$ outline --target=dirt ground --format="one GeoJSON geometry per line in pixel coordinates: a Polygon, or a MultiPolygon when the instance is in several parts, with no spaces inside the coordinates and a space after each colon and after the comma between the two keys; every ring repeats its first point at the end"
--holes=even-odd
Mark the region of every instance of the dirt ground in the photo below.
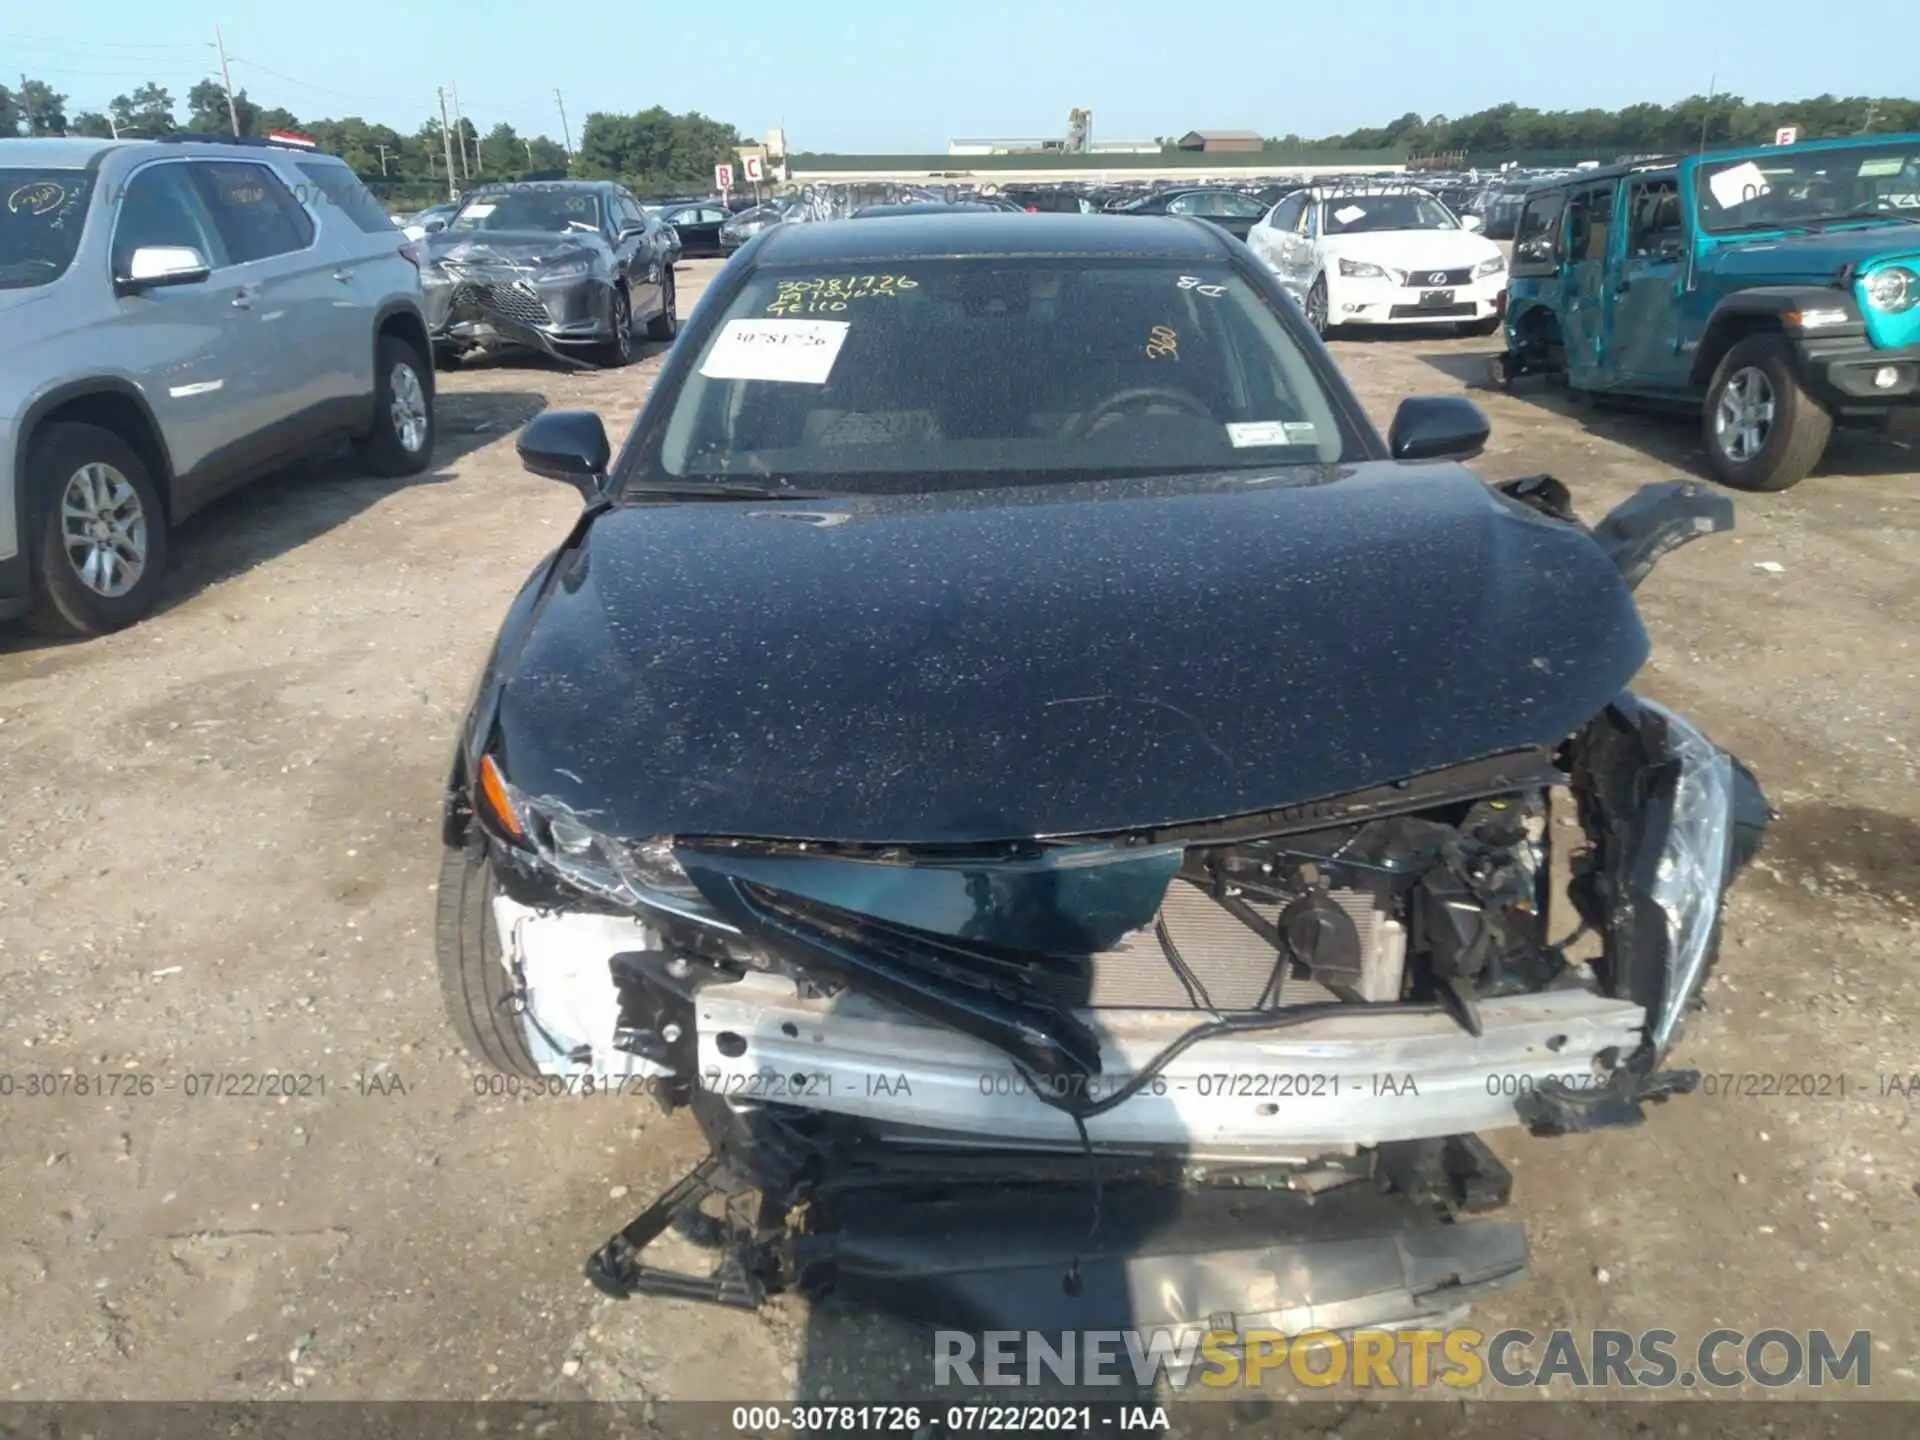
{"type": "MultiPolygon", "coordinates": [[[[442,1012],[430,951],[439,798],[457,720],[506,602],[577,512],[574,493],[518,469],[511,432],[542,408],[595,408],[622,434],[660,364],[653,352],[625,372],[574,375],[533,363],[488,363],[442,377],[439,465],[411,483],[364,478],[343,455],[260,484],[188,527],[164,611],[127,633],[71,647],[0,631],[0,1072],[14,1077],[0,1110],[0,1398],[901,1398],[931,1383],[926,1339],[871,1316],[783,1301],[756,1315],[601,1299],[579,1276],[584,1255],[699,1153],[690,1121],[640,1100],[483,1098],[442,1012]],[[271,1073],[313,1076],[295,1099],[208,1094],[198,1078],[271,1073]],[[29,1094],[30,1076],[51,1074],[66,1094],[29,1094]]],[[[1683,710],[1751,765],[1781,814],[1761,859],[1733,896],[1721,974],[1678,1059],[1713,1073],[1845,1075],[1846,1097],[1820,1100],[1692,1096],[1655,1111],[1644,1129],[1554,1141],[1501,1137],[1536,1274],[1474,1315],[1479,1326],[1872,1330],[1874,1395],[1920,1398],[1920,1139],[1913,1100],[1885,1087],[1920,1072],[1920,523],[1915,450],[1882,436],[1840,442],[1822,472],[1784,496],[1738,496],[1739,530],[1670,555],[1640,593],[1655,649],[1642,688],[1683,710]]],[[[1551,470],[1595,519],[1639,485],[1700,469],[1694,425],[1480,391],[1494,426],[1487,478],[1551,470]]],[[[1338,340],[1335,351],[1383,429],[1401,396],[1463,389],[1498,342],[1399,335],[1338,340]]],[[[717,266],[699,261],[682,280],[683,305],[717,266]]]]}

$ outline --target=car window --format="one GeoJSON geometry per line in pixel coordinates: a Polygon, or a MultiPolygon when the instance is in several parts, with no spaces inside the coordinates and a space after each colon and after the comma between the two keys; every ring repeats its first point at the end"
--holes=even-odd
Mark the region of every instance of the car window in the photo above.
{"type": "Polygon", "coordinates": [[[314,238],[314,223],[279,177],[268,167],[248,162],[196,161],[190,164],[193,181],[212,213],[231,263],[244,264],[306,248],[314,238]]]}
{"type": "Polygon", "coordinates": [[[367,234],[387,232],[396,229],[391,217],[351,170],[343,164],[319,162],[297,162],[295,167],[309,183],[303,188],[305,193],[296,192],[296,198],[312,208],[330,207],[342,211],[355,226],[367,234]]]}
{"type": "Polygon", "coordinates": [[[1683,225],[1677,180],[1669,178],[1635,183],[1629,194],[1627,252],[1629,256],[1678,258],[1684,238],[1683,225]]]}
{"type": "Polygon", "coordinates": [[[600,196],[587,191],[532,188],[523,190],[484,192],[466,199],[447,224],[449,232],[534,230],[558,233],[600,230],[602,213],[600,196]]]}
{"type": "Polygon", "coordinates": [[[1456,219],[1430,195],[1403,192],[1384,194],[1365,193],[1337,196],[1329,201],[1325,222],[1327,235],[1417,230],[1450,230],[1459,228],[1456,219]]]}
{"type": "Polygon", "coordinates": [[[1264,208],[1256,198],[1237,195],[1223,195],[1215,197],[1221,207],[1217,213],[1225,216],[1239,218],[1254,218],[1263,213],[1264,208]]]}
{"type": "Polygon", "coordinates": [[[1166,206],[1166,213],[1174,215],[1194,215],[1208,213],[1200,207],[1204,197],[1196,195],[1182,195],[1168,202],[1166,206]]]}
{"type": "Polygon", "coordinates": [[[67,270],[75,256],[93,188],[93,173],[81,170],[26,168],[0,168],[0,244],[0,289],[27,288],[49,283],[67,270]]]}
{"type": "Polygon", "coordinates": [[[110,261],[115,276],[128,274],[133,251],[146,246],[190,247],[199,251],[215,269],[232,262],[207,206],[191,180],[187,163],[162,163],[143,167],[128,182],[116,214],[110,261]]]}
{"type": "Polygon", "coordinates": [[[1514,259],[1524,263],[1545,263],[1553,260],[1558,223],[1564,210],[1565,192],[1554,189],[1536,193],[1528,198],[1516,224],[1514,243],[1514,259]]]}
{"type": "Polygon", "coordinates": [[[1611,229],[1617,187],[1613,181],[1602,185],[1586,187],[1574,193],[1569,206],[1565,233],[1568,262],[1598,261],[1605,258],[1611,229]]]}
{"type": "Polygon", "coordinates": [[[632,483],[793,476],[796,484],[854,490],[968,487],[1187,470],[1320,463],[1365,453],[1286,322],[1261,294],[1222,261],[997,258],[892,262],[872,269],[772,267],[755,271],[729,303],[668,410],[662,438],[632,483]]]}
{"type": "Polygon", "coordinates": [[[1871,218],[1883,214],[1911,214],[1920,207],[1920,141],[1909,138],[1814,150],[1783,146],[1756,157],[1701,164],[1695,180],[1699,225],[1709,232],[1806,224],[1811,222],[1871,218]]]}
{"type": "Polygon", "coordinates": [[[1272,230],[1285,232],[1292,229],[1297,225],[1304,202],[1300,196],[1294,196],[1283,200],[1273,209],[1267,223],[1272,230]]]}

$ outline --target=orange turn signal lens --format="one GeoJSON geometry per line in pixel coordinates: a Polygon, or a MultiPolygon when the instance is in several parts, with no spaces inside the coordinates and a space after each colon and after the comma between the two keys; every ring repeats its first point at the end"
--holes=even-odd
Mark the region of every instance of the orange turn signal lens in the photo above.
{"type": "Polygon", "coordinates": [[[497,824],[508,834],[523,842],[527,837],[514,811],[504,779],[492,755],[485,755],[479,762],[480,793],[497,824]]]}

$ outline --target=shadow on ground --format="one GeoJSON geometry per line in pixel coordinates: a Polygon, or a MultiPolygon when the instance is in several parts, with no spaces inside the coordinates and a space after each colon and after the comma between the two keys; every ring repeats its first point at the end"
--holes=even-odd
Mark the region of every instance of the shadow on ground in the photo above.
{"type": "MultiPolygon", "coordinates": [[[[1570,396],[1565,388],[1543,377],[1527,377],[1502,394],[1578,425],[1588,434],[1630,448],[1662,464],[1701,479],[1712,480],[1700,435],[1701,422],[1697,412],[1600,398],[1585,400],[1570,396]]],[[[1867,477],[1910,474],[1920,463],[1920,447],[1912,435],[1842,428],[1835,431],[1827,453],[1813,474],[1867,477]]],[[[1471,390],[1492,390],[1488,365],[1494,352],[1481,353],[1431,352],[1415,357],[1441,374],[1471,390]]]]}
{"type": "MultiPolygon", "coordinates": [[[[455,468],[464,457],[525,424],[547,406],[545,397],[529,392],[441,393],[436,404],[437,433],[432,467],[418,475],[391,478],[368,475],[346,443],[266,475],[195,514],[170,536],[171,570],[160,602],[146,623],[207,589],[294,550],[403,490],[453,480],[455,468]]],[[[0,627],[0,654],[57,650],[87,642],[48,638],[13,622],[0,627]]]]}

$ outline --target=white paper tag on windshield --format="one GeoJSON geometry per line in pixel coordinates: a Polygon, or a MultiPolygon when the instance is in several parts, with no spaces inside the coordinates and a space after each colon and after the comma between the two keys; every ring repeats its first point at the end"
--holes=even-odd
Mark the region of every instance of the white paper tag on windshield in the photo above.
{"type": "Polygon", "coordinates": [[[712,345],[700,368],[706,378],[767,381],[819,385],[827,381],[850,328],[850,322],[790,319],[731,320],[712,345]]]}
{"type": "Polygon", "coordinates": [[[1285,445],[1289,443],[1285,426],[1280,422],[1228,422],[1226,428],[1230,442],[1236,448],[1285,445]]]}
{"type": "Polygon", "coordinates": [[[1898,175],[1904,170],[1905,161],[1903,157],[1895,157],[1867,159],[1861,162],[1857,174],[1859,178],[1879,178],[1898,175]]]}
{"type": "Polygon", "coordinates": [[[1749,161],[1709,177],[1708,185],[1714,199],[1724,208],[1730,208],[1769,192],[1770,187],[1764,173],[1756,163],[1749,161]]]}
{"type": "Polygon", "coordinates": [[[1364,217],[1367,212],[1364,208],[1356,205],[1348,205],[1334,212],[1334,218],[1343,225],[1351,224],[1358,219],[1364,217]]]}
{"type": "Polygon", "coordinates": [[[484,218],[493,214],[496,208],[494,203],[476,202],[466,207],[463,218],[484,218]]]}

